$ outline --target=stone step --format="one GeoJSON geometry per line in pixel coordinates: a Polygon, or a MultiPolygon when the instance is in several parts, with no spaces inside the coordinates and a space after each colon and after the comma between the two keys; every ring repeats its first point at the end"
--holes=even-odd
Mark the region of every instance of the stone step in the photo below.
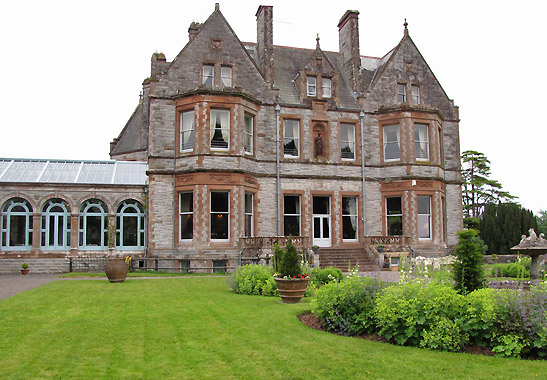
{"type": "Polygon", "coordinates": [[[65,258],[20,258],[16,259],[4,259],[0,260],[0,274],[8,274],[20,273],[22,263],[29,264],[30,273],[62,273],[69,272],[69,260],[65,258]]]}
{"type": "Polygon", "coordinates": [[[375,258],[368,254],[368,252],[363,248],[320,248],[319,253],[320,267],[324,268],[328,266],[333,266],[340,269],[345,272],[353,269],[357,264],[360,271],[367,271],[376,270],[378,267],[375,262],[375,258]]]}

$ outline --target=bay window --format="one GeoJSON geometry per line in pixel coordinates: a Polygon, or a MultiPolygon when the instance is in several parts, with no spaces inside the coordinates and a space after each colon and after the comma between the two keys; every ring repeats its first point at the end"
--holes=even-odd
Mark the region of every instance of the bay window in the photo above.
{"type": "Polygon", "coordinates": [[[400,150],[400,132],[399,125],[390,125],[388,126],[384,126],[383,131],[384,158],[385,161],[395,161],[400,160],[401,155],[400,150]]]}
{"type": "Polygon", "coordinates": [[[421,160],[425,161],[429,160],[429,129],[427,124],[414,124],[415,134],[415,152],[416,160],[421,160]]]}
{"type": "Polygon", "coordinates": [[[254,121],[252,116],[248,114],[244,114],[244,150],[246,154],[253,154],[253,127],[254,121]]]}
{"type": "Polygon", "coordinates": [[[247,193],[245,195],[245,237],[250,237],[254,236],[254,224],[253,205],[254,207],[253,200],[253,194],[247,193]]]}
{"type": "Polygon", "coordinates": [[[431,196],[418,196],[418,238],[426,240],[431,238],[431,196]]]}
{"type": "Polygon", "coordinates": [[[230,211],[229,192],[210,192],[210,240],[229,240],[229,225],[230,211]]]}
{"type": "Polygon", "coordinates": [[[179,194],[179,240],[193,240],[193,192],[184,192],[179,194]]]}
{"type": "Polygon", "coordinates": [[[230,111],[224,110],[212,109],[210,112],[210,147],[213,149],[227,150],[229,148],[230,128],[230,111]]]}
{"type": "Polygon", "coordinates": [[[185,151],[192,150],[194,145],[194,110],[186,112],[181,113],[180,126],[180,150],[185,151]]]}

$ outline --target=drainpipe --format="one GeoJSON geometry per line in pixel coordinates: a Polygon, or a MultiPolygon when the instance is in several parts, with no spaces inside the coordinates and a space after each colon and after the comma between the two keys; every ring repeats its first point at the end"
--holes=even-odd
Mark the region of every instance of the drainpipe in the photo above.
{"type": "Polygon", "coordinates": [[[280,174],[280,151],[279,147],[280,143],[280,107],[277,103],[274,108],[276,116],[276,183],[277,189],[276,187],[277,203],[277,236],[281,236],[281,219],[280,215],[281,207],[281,197],[280,174]]]}
{"type": "Polygon", "coordinates": [[[363,238],[365,238],[367,234],[366,222],[365,187],[365,159],[364,136],[364,117],[365,115],[363,111],[360,111],[359,115],[361,139],[361,166],[362,188],[362,202],[363,224],[363,238]]]}

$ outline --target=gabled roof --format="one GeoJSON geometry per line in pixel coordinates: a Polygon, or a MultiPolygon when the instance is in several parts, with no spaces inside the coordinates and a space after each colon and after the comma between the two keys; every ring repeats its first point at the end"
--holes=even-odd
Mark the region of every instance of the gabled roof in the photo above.
{"type": "Polygon", "coordinates": [[[120,185],[145,185],[149,182],[146,173],[148,166],[146,162],[124,161],[98,161],[64,160],[26,159],[18,159],[0,158],[0,183],[21,183],[66,184],[120,185]]]}
{"type": "Polygon", "coordinates": [[[141,150],[146,150],[146,146],[141,140],[141,131],[143,122],[142,117],[142,102],[141,100],[116,140],[116,143],[110,154],[113,155],[141,150]]]}

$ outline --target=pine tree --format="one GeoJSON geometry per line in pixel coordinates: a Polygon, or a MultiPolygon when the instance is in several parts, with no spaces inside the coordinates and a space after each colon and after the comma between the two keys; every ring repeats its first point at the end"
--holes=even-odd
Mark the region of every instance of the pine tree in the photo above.
{"type": "Polygon", "coordinates": [[[478,231],[472,230],[464,230],[458,233],[459,241],[454,253],[455,259],[453,266],[453,270],[454,288],[460,293],[465,294],[484,287],[484,274],[482,264],[485,246],[477,236],[478,231]]]}

